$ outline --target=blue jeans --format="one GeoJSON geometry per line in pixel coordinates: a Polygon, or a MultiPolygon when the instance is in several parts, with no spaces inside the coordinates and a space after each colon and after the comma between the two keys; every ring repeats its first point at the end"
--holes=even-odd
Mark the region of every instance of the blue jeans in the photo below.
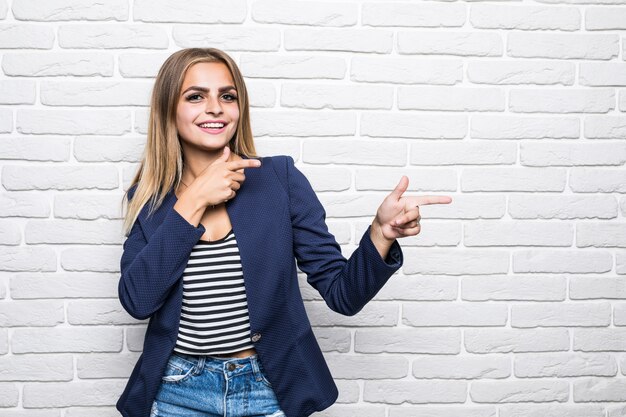
{"type": "Polygon", "coordinates": [[[155,399],[152,405],[151,417],[229,417],[260,416],[284,417],[284,413],[280,408],[274,392],[265,375],[257,354],[243,358],[222,358],[200,355],[190,355],[172,352],[155,399]]]}

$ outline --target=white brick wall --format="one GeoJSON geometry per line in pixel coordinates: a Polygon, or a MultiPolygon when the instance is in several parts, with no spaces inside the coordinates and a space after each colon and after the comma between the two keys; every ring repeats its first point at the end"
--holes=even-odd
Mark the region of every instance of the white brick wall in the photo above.
{"type": "Polygon", "coordinates": [[[260,155],[290,154],[309,178],[327,211],[329,226],[348,257],[382,200],[405,174],[410,178],[409,195],[440,194],[453,196],[451,205],[421,207],[423,232],[402,240],[405,265],[356,317],[334,314],[300,274],[306,309],[340,390],[339,402],[318,415],[336,417],[626,417],[626,55],[626,0],[413,1],[211,0],[0,0],[0,246],[0,416],[5,417],[118,417],[114,405],[141,351],[146,322],[128,316],[116,299],[122,237],[120,199],[134,173],[145,142],[148,103],[154,76],[167,56],[180,48],[210,46],[226,50],[237,60],[246,78],[251,96],[253,129],[260,155]]]}

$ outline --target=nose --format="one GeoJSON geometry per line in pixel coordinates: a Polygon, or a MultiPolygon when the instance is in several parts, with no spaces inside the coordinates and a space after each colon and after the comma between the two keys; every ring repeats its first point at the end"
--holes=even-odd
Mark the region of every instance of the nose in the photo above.
{"type": "Polygon", "coordinates": [[[221,105],[218,98],[213,98],[209,97],[206,102],[207,104],[206,103],[205,113],[209,113],[218,114],[222,113],[222,110],[221,105]]]}

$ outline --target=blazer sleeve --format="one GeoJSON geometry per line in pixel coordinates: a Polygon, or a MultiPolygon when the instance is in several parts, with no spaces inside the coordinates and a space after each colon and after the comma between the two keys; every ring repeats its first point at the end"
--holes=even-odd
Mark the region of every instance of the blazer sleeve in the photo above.
{"type": "Polygon", "coordinates": [[[347,260],[343,255],[339,245],[325,223],[326,213],[309,182],[302,172],[295,167],[293,157],[287,156],[287,173],[294,246],[294,252],[298,266],[307,276],[307,280],[320,294],[331,309],[341,314],[350,316],[356,314],[371,300],[403,263],[403,254],[397,239],[393,242],[386,259],[382,259],[370,237],[371,224],[360,239],[359,245],[347,260]]]}
{"type": "MultiPolygon", "coordinates": [[[[173,208],[167,214],[163,221],[147,241],[141,228],[140,221],[136,220],[128,236],[123,245],[123,252],[120,262],[121,275],[118,285],[118,296],[123,307],[132,317],[142,320],[148,318],[162,306],[172,288],[183,272],[192,249],[206,230],[202,224],[197,227],[191,224],[173,208]]],[[[132,188],[129,192],[129,201],[134,193],[132,188]]]]}

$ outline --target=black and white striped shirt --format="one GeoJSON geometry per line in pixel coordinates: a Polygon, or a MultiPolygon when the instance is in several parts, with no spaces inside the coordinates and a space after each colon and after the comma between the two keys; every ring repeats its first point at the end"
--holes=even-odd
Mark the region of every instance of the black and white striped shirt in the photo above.
{"type": "Polygon", "coordinates": [[[233,229],[223,238],[212,242],[201,240],[194,246],[183,274],[183,302],[175,351],[195,355],[228,353],[254,347],[251,341],[247,302],[239,253],[233,229]]]}

